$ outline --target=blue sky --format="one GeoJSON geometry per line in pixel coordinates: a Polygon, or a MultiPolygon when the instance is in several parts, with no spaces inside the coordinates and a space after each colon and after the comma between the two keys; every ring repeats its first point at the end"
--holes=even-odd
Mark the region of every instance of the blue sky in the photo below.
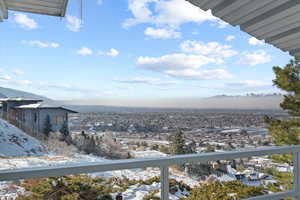
{"type": "Polygon", "coordinates": [[[79,0],[70,0],[66,17],[62,19],[53,17],[14,12],[9,13],[9,20],[1,23],[0,56],[0,80],[1,86],[23,90],[47,96],[54,99],[103,101],[104,100],[138,100],[205,97],[224,94],[233,95],[251,93],[264,93],[279,92],[272,85],[273,77],[272,66],[276,65],[283,66],[291,58],[288,54],[281,51],[240,31],[238,27],[233,27],[213,17],[209,12],[205,12],[183,0],[90,0],[84,2],[82,24],[80,20],[80,5],[79,0]]]}

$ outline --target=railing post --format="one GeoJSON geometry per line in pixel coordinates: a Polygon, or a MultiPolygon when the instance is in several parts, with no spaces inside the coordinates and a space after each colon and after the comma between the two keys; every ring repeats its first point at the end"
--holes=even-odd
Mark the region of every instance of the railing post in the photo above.
{"type": "Polygon", "coordinates": [[[164,166],[162,167],[161,168],[161,199],[164,200],[169,200],[169,170],[168,166],[164,166]]]}
{"type": "Polygon", "coordinates": [[[299,164],[300,160],[300,152],[297,152],[293,153],[293,163],[294,167],[293,171],[294,175],[294,179],[293,183],[294,185],[294,189],[297,194],[296,199],[299,200],[300,200],[300,162],[299,164]]]}

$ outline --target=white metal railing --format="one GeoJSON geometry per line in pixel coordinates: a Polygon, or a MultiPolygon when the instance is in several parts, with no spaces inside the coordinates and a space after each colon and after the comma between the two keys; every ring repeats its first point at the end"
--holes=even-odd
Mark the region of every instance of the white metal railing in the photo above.
{"type": "Polygon", "coordinates": [[[173,156],[160,158],[138,159],[120,160],[110,161],[73,164],[60,166],[56,166],[32,168],[9,170],[4,170],[0,171],[0,181],[9,181],[22,179],[26,179],[61,176],[75,174],[89,173],[110,171],[119,170],[140,168],[153,167],[159,167],[161,170],[161,200],[169,200],[169,167],[173,165],[178,165],[186,163],[203,162],[222,160],[230,160],[238,158],[243,158],[257,156],[280,154],[293,154],[294,164],[294,186],[293,190],[283,192],[260,196],[249,198],[246,200],[268,200],[281,199],[287,197],[292,197],[298,200],[300,200],[300,146],[285,146],[287,147],[282,147],[260,148],[248,150],[241,150],[215,153],[195,154],[173,156]]]}

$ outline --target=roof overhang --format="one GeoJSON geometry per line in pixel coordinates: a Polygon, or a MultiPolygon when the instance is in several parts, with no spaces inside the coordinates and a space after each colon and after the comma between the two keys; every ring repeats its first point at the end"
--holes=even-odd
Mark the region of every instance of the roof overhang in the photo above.
{"type": "Polygon", "coordinates": [[[31,13],[47,15],[53,16],[64,17],[65,15],[68,2],[68,0],[0,0],[0,21],[4,21],[3,20],[8,18],[8,10],[25,12],[31,13]]]}
{"type": "Polygon", "coordinates": [[[265,42],[273,45],[284,51],[288,51],[291,55],[300,57],[300,0],[186,0],[206,11],[210,9],[213,15],[234,26],[240,26],[240,29],[260,40],[265,40],[265,42]]]}

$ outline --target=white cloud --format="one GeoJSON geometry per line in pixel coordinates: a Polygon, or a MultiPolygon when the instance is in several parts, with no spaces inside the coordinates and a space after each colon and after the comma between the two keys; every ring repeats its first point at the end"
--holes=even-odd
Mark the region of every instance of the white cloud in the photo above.
{"type": "Polygon", "coordinates": [[[81,29],[82,23],[81,19],[78,18],[74,16],[67,15],[66,18],[67,23],[66,27],[71,31],[75,32],[79,32],[81,29]]]}
{"type": "Polygon", "coordinates": [[[238,52],[232,49],[232,46],[228,45],[222,45],[217,42],[213,42],[205,43],[201,41],[194,41],[188,40],[181,43],[180,47],[183,52],[198,54],[203,55],[210,55],[212,56],[224,58],[231,57],[238,54],[238,52]]]}
{"type": "Polygon", "coordinates": [[[84,56],[93,55],[93,51],[89,48],[84,46],[82,47],[77,51],[75,52],[78,54],[84,56]]]}
{"type": "Polygon", "coordinates": [[[134,17],[126,20],[123,24],[126,28],[138,24],[145,23],[149,23],[159,25],[163,25],[171,27],[177,27],[184,23],[189,22],[201,23],[205,21],[211,21],[221,23],[220,20],[213,16],[210,11],[204,11],[188,2],[184,0],[129,0],[129,9],[134,17]]]}
{"type": "Polygon", "coordinates": [[[245,65],[255,66],[255,65],[268,63],[271,62],[272,58],[271,57],[266,51],[262,50],[256,50],[258,51],[250,52],[244,52],[242,56],[238,62],[238,64],[245,65]]]}
{"type": "Polygon", "coordinates": [[[14,14],[14,22],[18,24],[21,27],[25,29],[32,30],[38,28],[38,25],[34,19],[28,17],[27,15],[23,14],[14,14]]]}
{"type": "Polygon", "coordinates": [[[225,41],[229,41],[227,42],[234,40],[235,40],[235,36],[233,35],[228,35],[225,40],[225,41]]]}
{"type": "Polygon", "coordinates": [[[108,56],[114,57],[118,55],[119,55],[119,51],[113,48],[112,48],[105,54],[108,56]]]}
{"type": "Polygon", "coordinates": [[[139,57],[137,60],[137,64],[142,67],[154,70],[155,71],[174,69],[197,68],[198,68],[209,63],[218,63],[218,60],[214,58],[210,58],[202,55],[191,55],[179,53],[177,54],[170,54],[159,57],[139,57]]]}
{"type": "Polygon", "coordinates": [[[256,46],[260,45],[264,45],[264,42],[255,38],[256,37],[251,37],[250,39],[249,37],[248,43],[251,45],[256,46]]]}
{"type": "Polygon", "coordinates": [[[134,84],[142,84],[159,85],[172,85],[180,83],[179,81],[165,81],[158,78],[146,77],[137,77],[133,78],[115,78],[114,81],[121,82],[121,83],[134,84]]]}
{"type": "Polygon", "coordinates": [[[46,48],[56,48],[60,47],[60,44],[55,42],[44,42],[36,40],[23,40],[21,41],[23,45],[24,44],[35,47],[46,48]]]}
{"type": "Polygon", "coordinates": [[[259,88],[272,86],[272,82],[267,82],[259,80],[246,80],[242,81],[239,81],[235,82],[227,83],[227,86],[235,88],[242,88],[240,89],[247,88],[259,88]]]}
{"type": "Polygon", "coordinates": [[[190,80],[202,80],[221,79],[226,79],[231,78],[234,76],[225,69],[215,69],[207,70],[197,69],[199,70],[191,69],[185,69],[183,70],[170,70],[166,71],[166,75],[167,74],[174,77],[190,80]]]}
{"type": "Polygon", "coordinates": [[[18,76],[23,75],[24,75],[24,71],[23,71],[20,69],[15,69],[14,68],[13,73],[18,76]]]}
{"type": "Polygon", "coordinates": [[[153,38],[169,39],[170,38],[179,38],[181,37],[181,33],[171,29],[157,28],[157,29],[150,27],[149,27],[145,30],[144,34],[153,38]]]}
{"type": "Polygon", "coordinates": [[[231,78],[232,76],[227,70],[223,69],[212,69],[208,70],[202,69],[198,69],[203,66],[210,63],[213,64],[219,64],[220,60],[217,58],[213,58],[202,55],[175,54],[171,54],[158,57],[139,57],[137,60],[137,65],[142,68],[154,71],[163,73],[169,76],[186,79],[202,80],[211,79],[216,79],[231,78]]]}
{"type": "Polygon", "coordinates": [[[96,53],[97,52],[88,47],[84,46],[82,47],[78,50],[77,49],[76,54],[86,56],[91,56],[89,55],[98,56],[107,56],[114,57],[118,55],[119,55],[119,51],[113,48],[112,47],[109,51],[105,52],[99,51],[96,53]]]}

